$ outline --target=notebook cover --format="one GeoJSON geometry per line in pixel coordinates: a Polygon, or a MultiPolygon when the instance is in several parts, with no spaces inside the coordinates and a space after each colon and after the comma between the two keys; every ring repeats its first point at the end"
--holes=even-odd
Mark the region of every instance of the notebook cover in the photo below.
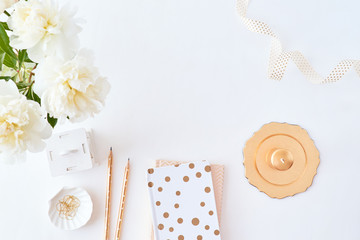
{"type": "MultiPolygon", "coordinates": [[[[221,222],[222,202],[223,193],[224,173],[224,165],[216,164],[211,164],[211,172],[213,183],[215,198],[216,204],[219,223],[219,224],[221,228],[221,222]]],[[[173,165],[187,163],[185,162],[178,161],[160,160],[156,160],[156,167],[172,166],[173,165]]]]}
{"type": "Polygon", "coordinates": [[[179,165],[149,169],[147,177],[149,193],[150,197],[154,227],[155,236],[157,240],[173,240],[196,239],[217,240],[221,239],[220,234],[211,172],[210,164],[206,161],[196,162],[179,165]]]}

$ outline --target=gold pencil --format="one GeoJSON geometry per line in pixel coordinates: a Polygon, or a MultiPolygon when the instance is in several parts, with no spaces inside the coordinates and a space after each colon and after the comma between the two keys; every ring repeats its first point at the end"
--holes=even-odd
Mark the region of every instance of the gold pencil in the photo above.
{"type": "Polygon", "coordinates": [[[124,211],[125,203],[127,188],[129,173],[130,168],[129,167],[129,160],[131,159],[128,159],[127,165],[126,165],[124,174],[122,190],[119,209],[118,215],[117,224],[115,235],[115,240],[119,240],[120,238],[121,231],[121,227],[123,220],[124,211]]]}
{"type": "Polygon", "coordinates": [[[107,181],[106,196],[105,215],[105,223],[104,236],[104,240],[108,240],[109,238],[109,234],[110,216],[110,210],[111,192],[112,173],[112,164],[113,160],[112,147],[110,147],[110,152],[108,158],[108,162],[107,181]]]}

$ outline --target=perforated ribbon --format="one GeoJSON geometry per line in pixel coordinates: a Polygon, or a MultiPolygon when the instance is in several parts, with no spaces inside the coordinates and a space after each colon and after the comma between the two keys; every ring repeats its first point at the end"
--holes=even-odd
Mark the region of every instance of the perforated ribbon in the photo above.
{"type": "Polygon", "coordinates": [[[338,81],[353,67],[360,77],[360,60],[355,60],[349,59],[340,61],[327,77],[325,78],[316,72],[301,52],[297,51],[284,51],[280,40],[272,30],[268,24],[260,21],[251,19],[246,16],[248,7],[249,0],[237,0],[237,9],[242,21],[248,30],[258,33],[270,36],[271,38],[271,47],[268,71],[268,78],[276,80],[281,80],[287,68],[289,60],[293,61],[297,67],[309,81],[315,84],[330,83],[338,81]]]}

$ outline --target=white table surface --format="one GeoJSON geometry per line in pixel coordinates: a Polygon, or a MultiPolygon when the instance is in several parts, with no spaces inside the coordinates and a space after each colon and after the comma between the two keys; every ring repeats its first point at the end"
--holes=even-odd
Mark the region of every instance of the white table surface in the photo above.
{"type": "MultiPolygon", "coordinates": [[[[269,49],[269,38],[245,30],[236,13],[234,0],[221,1],[215,0],[143,0],[99,1],[77,0],[71,3],[79,8],[78,15],[87,21],[81,34],[81,44],[94,50],[100,71],[107,76],[112,86],[105,109],[99,115],[80,124],[57,125],[55,132],[81,127],[93,128],[96,147],[96,158],[102,163],[99,167],[77,174],[54,178],[50,176],[45,153],[29,154],[26,164],[0,167],[0,240],[101,240],[103,235],[103,228],[106,176],[106,162],[109,146],[114,148],[113,208],[111,232],[113,236],[125,160],[131,158],[131,172],[122,240],[149,240],[150,224],[150,211],[145,180],[145,170],[153,165],[156,159],[191,161],[204,159],[225,165],[225,179],[221,228],[223,240],[311,240],[336,240],[340,239],[353,240],[360,238],[359,144],[360,128],[360,79],[352,70],[338,83],[326,85],[313,85],[306,81],[291,62],[282,82],[267,79],[266,72],[269,49]],[[272,199],[249,184],[244,174],[242,149],[247,139],[264,124],[272,121],[287,122],[300,125],[308,130],[321,154],[321,162],[313,184],[306,192],[282,200],[272,199]],[[81,186],[88,190],[94,202],[93,216],[85,227],[74,231],[63,231],[55,228],[47,218],[48,200],[61,186],[81,186]]],[[[248,15],[269,23],[282,40],[286,49],[300,49],[324,76],[339,60],[360,57],[359,1],[304,0],[300,1],[274,0],[252,0],[248,15]]]]}

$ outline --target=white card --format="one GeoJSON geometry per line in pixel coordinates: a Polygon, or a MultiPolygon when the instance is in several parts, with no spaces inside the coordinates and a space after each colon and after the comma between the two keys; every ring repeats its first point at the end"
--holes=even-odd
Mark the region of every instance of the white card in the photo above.
{"type": "Polygon", "coordinates": [[[214,193],[210,165],[207,161],[196,162],[166,167],[148,169],[147,178],[152,210],[155,236],[157,240],[221,240],[214,193]]]}

